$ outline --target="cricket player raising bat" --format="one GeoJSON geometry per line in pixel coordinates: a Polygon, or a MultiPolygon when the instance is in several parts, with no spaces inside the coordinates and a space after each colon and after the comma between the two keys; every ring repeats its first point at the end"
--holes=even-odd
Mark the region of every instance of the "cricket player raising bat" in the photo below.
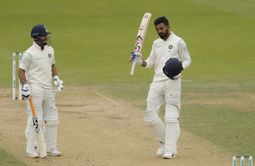
{"type": "MultiPolygon", "coordinates": [[[[42,129],[42,124],[44,124],[44,132],[46,147],[46,151],[48,155],[57,156],[61,154],[57,149],[57,136],[58,114],[55,102],[55,95],[54,90],[52,84],[52,78],[53,76],[55,88],[60,92],[63,88],[63,81],[59,79],[56,68],[55,64],[54,49],[48,45],[48,41],[50,33],[44,25],[38,24],[32,28],[31,36],[34,40],[32,46],[25,51],[22,56],[20,61],[19,72],[19,77],[22,84],[22,91],[21,91],[23,98],[28,99],[32,96],[33,100],[33,104],[37,114],[37,117],[40,129],[42,129]]],[[[26,151],[29,157],[35,158],[39,157],[37,136],[33,125],[32,114],[28,103],[27,109],[28,117],[27,122],[27,126],[25,132],[27,140],[27,144],[26,151]]]]}
{"type": "Polygon", "coordinates": [[[156,153],[157,155],[167,159],[170,159],[176,156],[177,152],[177,143],[180,133],[179,119],[181,106],[181,71],[187,68],[191,63],[191,58],[184,40],[176,35],[170,30],[170,26],[167,17],[158,17],[154,22],[155,27],[156,31],[160,38],[155,40],[153,43],[151,52],[149,56],[146,60],[143,60],[142,55],[136,52],[132,52],[130,59],[131,62],[135,60],[137,64],[142,66],[148,68],[154,67],[155,74],[154,75],[153,82],[151,83],[147,99],[147,108],[144,114],[144,120],[150,128],[152,134],[159,143],[160,145],[156,153]],[[165,109],[164,122],[160,119],[159,114],[160,108],[163,102],[165,102],[165,109]]]}

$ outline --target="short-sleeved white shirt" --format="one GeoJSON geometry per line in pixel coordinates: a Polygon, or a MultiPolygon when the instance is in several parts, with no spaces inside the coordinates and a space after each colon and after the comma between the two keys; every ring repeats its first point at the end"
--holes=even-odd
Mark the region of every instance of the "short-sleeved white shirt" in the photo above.
{"type": "Polygon", "coordinates": [[[156,39],[153,43],[150,55],[149,56],[146,60],[147,64],[146,67],[148,68],[152,68],[150,67],[154,66],[154,72],[155,72],[154,76],[153,81],[157,81],[168,80],[170,79],[163,73],[163,68],[166,62],[169,58],[178,58],[182,63],[184,69],[188,67],[190,65],[191,61],[190,55],[188,51],[187,47],[183,39],[177,36],[176,36],[172,31],[170,35],[166,41],[162,39],[156,39]]]}
{"type": "Polygon", "coordinates": [[[34,42],[33,42],[32,46],[25,51],[22,56],[20,61],[19,68],[25,70],[27,82],[32,85],[37,85],[43,88],[47,89],[51,89],[52,87],[52,65],[55,64],[54,51],[54,49],[50,46],[46,45],[42,51],[41,47],[34,42]]]}

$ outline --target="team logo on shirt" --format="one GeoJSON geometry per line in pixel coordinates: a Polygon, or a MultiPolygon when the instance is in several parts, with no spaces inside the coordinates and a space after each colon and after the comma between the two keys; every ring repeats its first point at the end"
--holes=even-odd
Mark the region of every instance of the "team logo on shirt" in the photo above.
{"type": "Polygon", "coordinates": [[[174,46],[170,44],[168,47],[170,49],[174,48],[172,47],[174,46]]]}
{"type": "Polygon", "coordinates": [[[48,54],[48,57],[51,58],[52,58],[52,54],[48,54]]]}

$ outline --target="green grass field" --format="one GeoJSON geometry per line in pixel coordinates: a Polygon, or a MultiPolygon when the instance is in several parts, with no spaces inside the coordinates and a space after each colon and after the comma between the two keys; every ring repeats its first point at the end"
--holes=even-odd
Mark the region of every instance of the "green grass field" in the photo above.
{"type": "MultiPolygon", "coordinates": [[[[133,48],[135,38],[142,15],[149,10],[153,15],[153,20],[158,16],[164,15],[169,17],[174,32],[185,39],[193,60],[191,67],[184,71],[183,76],[184,80],[183,85],[182,127],[191,132],[234,154],[246,154],[255,155],[255,125],[254,121],[255,117],[254,105],[255,79],[255,58],[254,54],[255,32],[255,1],[251,0],[244,1],[240,0],[216,0],[212,1],[192,0],[175,1],[165,0],[154,1],[150,0],[128,1],[109,0],[105,1],[87,1],[82,0],[66,1],[54,1],[46,0],[42,2],[27,0],[22,1],[4,0],[0,2],[0,29],[1,35],[0,46],[0,87],[11,88],[11,54],[15,51],[22,51],[31,45],[30,32],[32,26],[38,23],[45,23],[52,32],[52,44],[55,49],[57,64],[60,74],[66,85],[94,85],[99,87],[110,95],[116,96],[132,102],[144,110],[148,87],[153,75],[153,70],[144,70],[138,67],[134,77],[129,77],[130,65],[128,61],[130,52],[133,48]]],[[[153,40],[157,37],[151,23],[142,53],[147,57],[153,40]]],[[[5,151],[0,151],[0,160],[6,156],[5,151]]]]}
{"type": "Polygon", "coordinates": [[[15,157],[1,149],[0,150],[0,165],[3,166],[25,166],[25,162],[24,164],[23,162],[16,159],[15,157]]]}

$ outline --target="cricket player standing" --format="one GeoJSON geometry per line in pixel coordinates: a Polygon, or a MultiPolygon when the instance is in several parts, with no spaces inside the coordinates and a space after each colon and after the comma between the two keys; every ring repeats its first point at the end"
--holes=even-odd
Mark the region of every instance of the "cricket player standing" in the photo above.
{"type": "Polygon", "coordinates": [[[180,72],[188,67],[191,63],[191,59],[186,45],[183,39],[177,36],[170,30],[170,26],[167,17],[158,17],[154,22],[155,27],[156,31],[160,38],[156,39],[153,43],[151,52],[149,56],[146,60],[143,60],[142,55],[138,53],[134,52],[131,53],[131,62],[136,59],[136,63],[144,67],[149,68],[154,67],[155,74],[154,75],[153,82],[151,83],[147,99],[147,108],[144,114],[144,120],[150,128],[152,134],[155,138],[160,144],[160,146],[157,151],[156,154],[166,159],[170,159],[176,156],[177,152],[177,143],[180,133],[179,118],[180,114],[181,102],[181,81],[180,72]],[[164,122],[160,119],[159,114],[160,108],[163,102],[165,102],[165,113],[164,122]],[[170,59],[175,59],[179,62],[181,67],[175,66],[176,61],[169,66],[166,62],[170,59]],[[171,68],[178,69],[178,74],[171,76],[167,75],[167,74],[171,68]],[[163,73],[163,67],[165,70],[163,73]]]}
{"type": "MultiPolygon", "coordinates": [[[[44,132],[47,153],[48,155],[57,156],[62,155],[57,149],[57,136],[58,114],[55,102],[55,95],[54,90],[52,84],[52,76],[54,79],[54,84],[59,92],[63,89],[63,81],[59,79],[56,68],[55,64],[54,49],[48,45],[49,33],[45,25],[39,24],[33,27],[31,32],[31,36],[34,40],[32,46],[25,51],[22,56],[19,67],[19,77],[21,81],[22,85],[22,91],[21,91],[23,98],[28,99],[32,95],[35,108],[36,108],[39,124],[45,123],[44,132]]],[[[27,126],[25,132],[27,140],[27,144],[26,151],[29,157],[35,158],[39,156],[38,152],[36,136],[34,129],[30,108],[28,103],[27,108],[28,117],[27,122],[27,126]]]]}

